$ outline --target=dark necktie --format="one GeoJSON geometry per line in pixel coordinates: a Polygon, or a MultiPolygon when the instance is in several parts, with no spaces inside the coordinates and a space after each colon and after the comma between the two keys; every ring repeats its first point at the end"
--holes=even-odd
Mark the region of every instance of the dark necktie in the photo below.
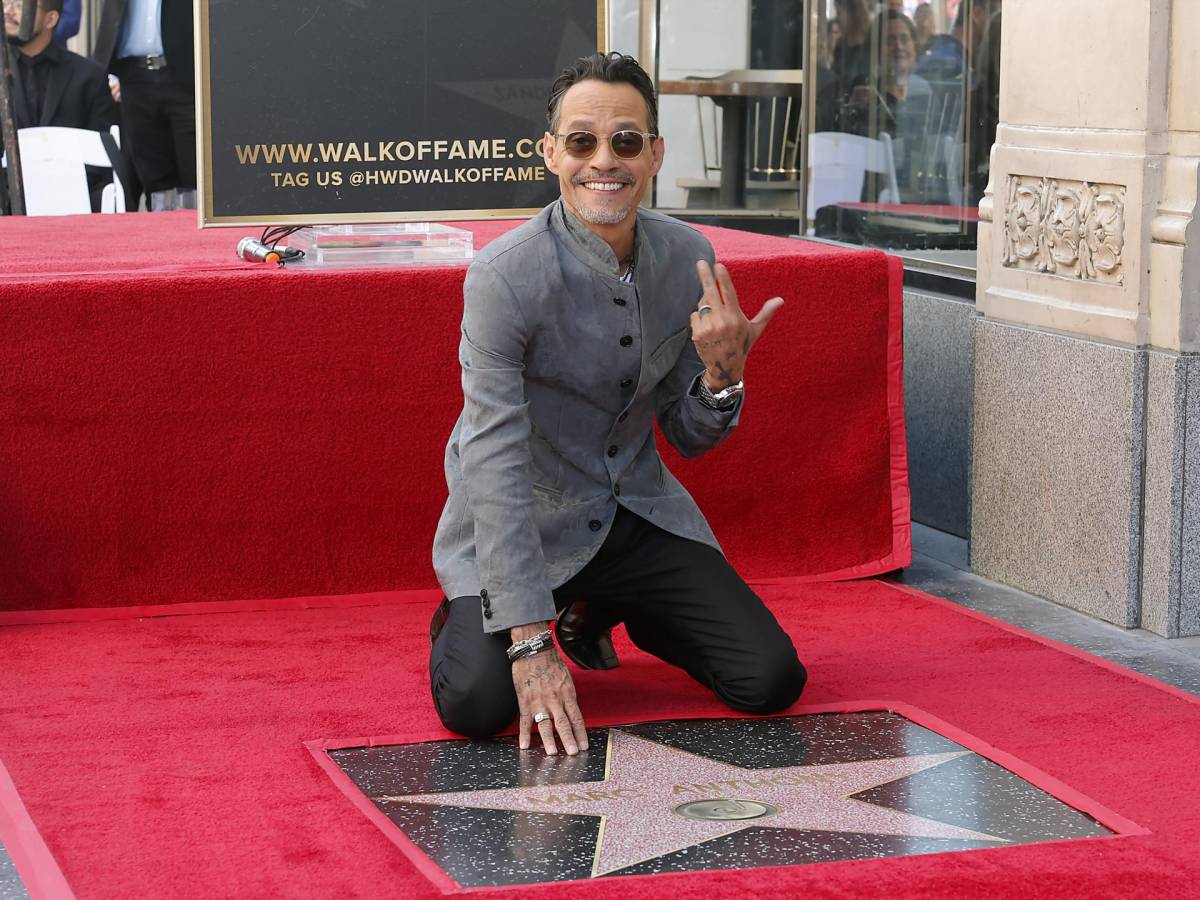
{"type": "Polygon", "coordinates": [[[36,126],[40,124],[42,114],[45,91],[43,61],[41,55],[31,58],[21,54],[18,59],[18,63],[21,68],[21,77],[27,109],[30,119],[27,127],[36,126]]]}

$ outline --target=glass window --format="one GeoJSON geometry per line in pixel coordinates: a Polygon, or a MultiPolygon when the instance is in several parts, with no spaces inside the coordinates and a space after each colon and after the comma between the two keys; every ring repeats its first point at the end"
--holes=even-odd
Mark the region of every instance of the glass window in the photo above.
{"type": "Polygon", "coordinates": [[[890,0],[880,5],[873,0],[820,0],[816,17],[815,91],[809,165],[811,171],[805,233],[837,240],[911,251],[973,251],[976,245],[977,207],[987,181],[989,151],[995,135],[998,93],[1000,0],[890,0]]]}
{"type": "Polygon", "coordinates": [[[686,218],[775,233],[796,233],[843,242],[883,247],[905,254],[974,267],[978,203],[987,182],[989,156],[998,117],[1001,0],[610,0],[613,47],[639,56],[655,76],[660,92],[660,121],[669,151],[654,194],[654,206],[686,218]]]}

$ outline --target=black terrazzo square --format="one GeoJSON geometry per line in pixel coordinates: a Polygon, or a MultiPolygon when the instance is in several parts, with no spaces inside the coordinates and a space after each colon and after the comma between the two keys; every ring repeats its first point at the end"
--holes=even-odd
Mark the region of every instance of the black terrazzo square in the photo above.
{"type": "Polygon", "coordinates": [[[29,900],[29,895],[6,847],[0,842],[0,900],[29,900]]]}

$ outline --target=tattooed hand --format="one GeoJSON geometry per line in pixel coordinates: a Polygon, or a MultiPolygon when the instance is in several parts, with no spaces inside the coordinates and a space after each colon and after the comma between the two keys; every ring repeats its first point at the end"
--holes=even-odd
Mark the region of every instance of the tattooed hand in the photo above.
{"type": "Polygon", "coordinates": [[[778,297],[768,300],[752,321],[743,313],[726,267],[718,262],[714,271],[705,260],[696,263],[703,293],[697,309],[691,316],[691,336],[705,369],[703,377],[708,388],[714,393],[742,381],[746,359],[751,348],[761,335],[770,319],[783,304],[783,299],[778,297]]]}
{"type": "MultiPolygon", "coordinates": [[[[519,745],[522,750],[530,747],[533,716],[541,711],[551,716],[536,725],[547,755],[554,755],[558,752],[555,737],[556,730],[568,755],[574,756],[581,750],[588,750],[588,744],[585,725],[577,702],[572,678],[556,649],[552,646],[535,655],[517,660],[512,665],[512,676],[520,708],[519,731],[519,745]]],[[[534,635],[551,627],[550,623],[536,623],[511,629],[511,637],[514,642],[534,635]]]]}

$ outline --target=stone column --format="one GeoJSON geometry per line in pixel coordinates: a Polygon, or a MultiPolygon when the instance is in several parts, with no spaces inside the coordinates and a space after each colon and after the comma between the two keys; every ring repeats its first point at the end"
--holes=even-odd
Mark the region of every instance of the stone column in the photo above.
{"type": "Polygon", "coordinates": [[[1143,625],[1168,636],[1200,632],[1200,372],[1193,354],[1200,349],[1200,236],[1195,218],[1200,150],[1200,69],[1200,4],[1187,0],[1005,0],[1003,14],[1000,125],[992,155],[990,185],[980,208],[973,447],[972,562],[976,572],[1127,627],[1143,625]]]}

